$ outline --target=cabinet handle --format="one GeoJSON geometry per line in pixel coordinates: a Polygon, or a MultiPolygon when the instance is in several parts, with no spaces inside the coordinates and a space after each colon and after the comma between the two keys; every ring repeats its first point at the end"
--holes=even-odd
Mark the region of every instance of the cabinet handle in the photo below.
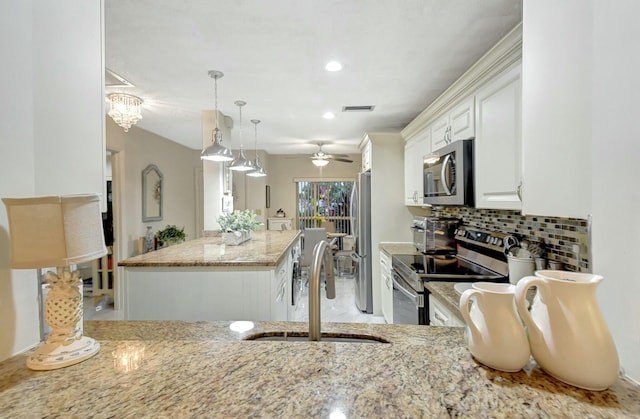
{"type": "Polygon", "coordinates": [[[446,318],[442,316],[440,312],[436,310],[434,310],[434,317],[439,321],[446,325],[447,320],[446,318]]]}
{"type": "Polygon", "coordinates": [[[520,201],[522,201],[522,179],[520,179],[520,182],[518,186],[517,187],[517,195],[520,201]]]}

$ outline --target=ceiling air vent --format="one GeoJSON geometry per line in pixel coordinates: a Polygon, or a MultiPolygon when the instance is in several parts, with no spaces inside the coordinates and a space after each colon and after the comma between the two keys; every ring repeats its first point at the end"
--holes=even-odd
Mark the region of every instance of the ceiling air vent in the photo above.
{"type": "Polygon", "coordinates": [[[375,106],[373,105],[365,105],[361,106],[343,106],[342,108],[342,112],[370,112],[374,110],[375,106]]]}

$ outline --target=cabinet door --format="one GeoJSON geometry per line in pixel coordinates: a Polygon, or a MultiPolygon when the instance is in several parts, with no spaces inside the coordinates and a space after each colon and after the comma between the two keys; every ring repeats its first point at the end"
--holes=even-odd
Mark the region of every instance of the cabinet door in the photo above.
{"type": "Polygon", "coordinates": [[[289,265],[290,257],[289,250],[286,255],[280,263],[272,273],[271,290],[271,321],[288,321],[288,309],[290,298],[290,290],[291,286],[289,265]]]}
{"type": "Polygon", "coordinates": [[[430,127],[431,141],[431,153],[443,147],[449,143],[449,113],[437,119],[430,127]]]}
{"type": "Polygon", "coordinates": [[[474,102],[474,98],[472,97],[466,101],[454,108],[449,114],[450,130],[449,137],[450,135],[451,142],[456,140],[467,139],[475,136],[475,123],[474,102]]]}
{"type": "Polygon", "coordinates": [[[404,155],[405,189],[405,204],[414,206],[423,204],[423,156],[429,152],[428,145],[429,137],[427,131],[413,138],[406,142],[404,155]]]}
{"type": "Polygon", "coordinates": [[[381,289],[382,311],[384,318],[387,324],[393,324],[393,287],[391,269],[391,259],[386,253],[381,251],[380,254],[381,289]]]}
{"type": "Polygon", "coordinates": [[[479,90],[476,96],[475,178],[476,196],[476,208],[521,209],[520,187],[521,181],[521,65],[517,64],[479,90]]]}

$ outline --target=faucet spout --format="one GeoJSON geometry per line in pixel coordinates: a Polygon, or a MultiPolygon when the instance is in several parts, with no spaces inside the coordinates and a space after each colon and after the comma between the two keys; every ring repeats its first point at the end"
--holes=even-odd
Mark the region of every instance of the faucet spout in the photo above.
{"type": "Polygon", "coordinates": [[[322,239],[314,248],[313,255],[313,260],[310,271],[311,275],[309,285],[309,341],[320,341],[321,337],[320,324],[320,281],[322,266],[324,266],[327,299],[335,299],[335,287],[334,268],[332,251],[328,242],[322,239]]]}

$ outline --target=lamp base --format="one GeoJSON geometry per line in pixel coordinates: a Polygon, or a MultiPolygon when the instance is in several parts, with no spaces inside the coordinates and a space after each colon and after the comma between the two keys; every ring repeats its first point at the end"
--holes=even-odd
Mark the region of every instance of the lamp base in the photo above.
{"type": "Polygon", "coordinates": [[[93,356],[99,352],[100,348],[100,344],[95,339],[84,336],[67,346],[57,343],[46,342],[33,353],[29,357],[26,364],[29,369],[36,370],[51,370],[61,368],[79,363],[93,356]]]}

